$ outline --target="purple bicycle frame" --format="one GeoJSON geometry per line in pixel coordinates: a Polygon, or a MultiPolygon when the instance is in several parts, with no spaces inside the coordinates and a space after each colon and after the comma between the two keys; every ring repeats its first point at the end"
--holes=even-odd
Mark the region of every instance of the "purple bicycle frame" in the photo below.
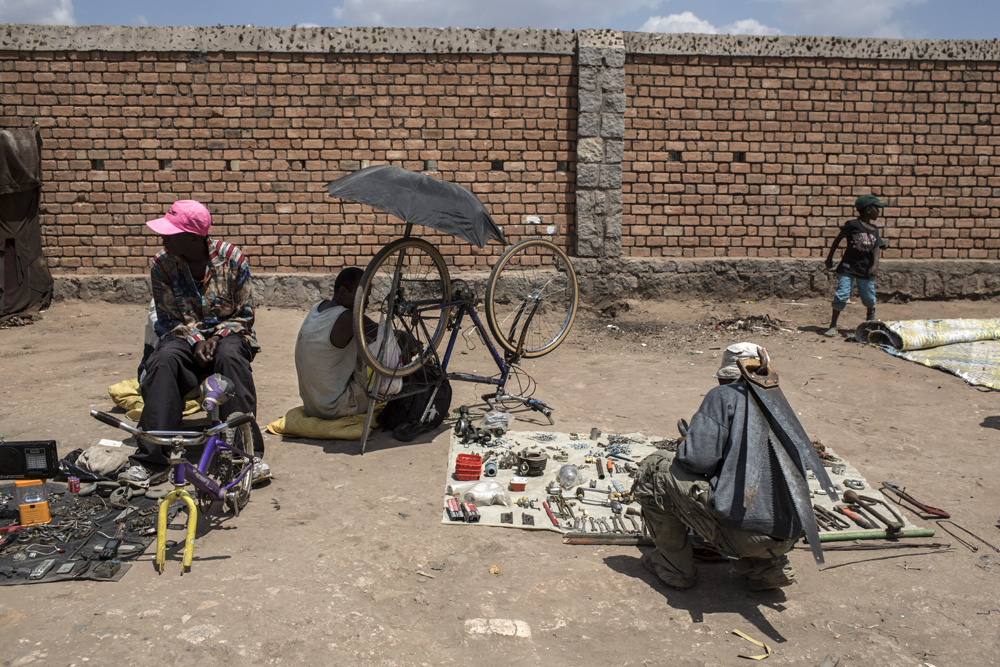
{"type": "Polygon", "coordinates": [[[217,500],[223,500],[226,492],[240,482],[252,469],[253,457],[240,449],[226,444],[216,436],[213,435],[206,444],[197,468],[185,459],[174,464],[174,476],[176,485],[181,486],[189,482],[201,492],[217,500]],[[237,477],[234,481],[222,488],[205,473],[217,453],[226,450],[236,452],[250,462],[237,477]]]}

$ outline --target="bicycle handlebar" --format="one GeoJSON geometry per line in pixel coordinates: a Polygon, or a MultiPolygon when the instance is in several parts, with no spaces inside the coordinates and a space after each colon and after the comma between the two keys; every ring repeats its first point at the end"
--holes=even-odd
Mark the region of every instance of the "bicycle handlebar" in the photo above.
{"type": "Polygon", "coordinates": [[[123,428],[129,425],[106,413],[94,410],[90,411],[91,416],[104,423],[115,428],[123,428]]]}
{"type": "Polygon", "coordinates": [[[229,428],[236,428],[253,420],[253,415],[243,414],[236,416],[233,420],[210,427],[201,432],[169,431],[158,431],[150,433],[126,423],[109,414],[91,409],[90,413],[92,417],[110,426],[124,430],[139,438],[154,444],[165,446],[197,446],[205,443],[211,437],[229,428]]]}

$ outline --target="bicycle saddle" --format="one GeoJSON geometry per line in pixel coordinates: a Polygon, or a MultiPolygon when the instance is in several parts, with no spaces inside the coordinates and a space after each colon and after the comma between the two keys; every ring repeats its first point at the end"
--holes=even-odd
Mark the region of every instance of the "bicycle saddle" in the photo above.
{"type": "Polygon", "coordinates": [[[203,380],[200,386],[201,399],[201,407],[206,411],[210,411],[228,401],[235,393],[235,385],[231,380],[220,374],[216,373],[203,380]]]}

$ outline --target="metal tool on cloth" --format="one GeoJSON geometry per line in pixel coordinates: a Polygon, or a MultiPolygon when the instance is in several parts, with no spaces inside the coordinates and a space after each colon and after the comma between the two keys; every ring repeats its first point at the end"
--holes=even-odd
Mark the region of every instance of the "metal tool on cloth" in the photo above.
{"type": "Polygon", "coordinates": [[[843,495],[844,500],[849,503],[858,505],[864,509],[875,518],[886,525],[888,533],[898,533],[903,530],[904,522],[903,517],[891,506],[884,501],[873,497],[861,495],[852,490],[846,490],[843,495]],[[894,520],[887,519],[875,509],[875,505],[881,505],[887,509],[893,516],[894,520]]]}
{"type": "Polygon", "coordinates": [[[849,522],[827,509],[819,505],[814,505],[813,510],[833,527],[830,529],[847,529],[851,527],[850,521],[849,522]]]}
{"type": "Polygon", "coordinates": [[[862,528],[873,530],[877,528],[877,526],[864,516],[860,515],[849,507],[841,506],[835,506],[834,510],[848,517],[857,525],[862,528]]]}

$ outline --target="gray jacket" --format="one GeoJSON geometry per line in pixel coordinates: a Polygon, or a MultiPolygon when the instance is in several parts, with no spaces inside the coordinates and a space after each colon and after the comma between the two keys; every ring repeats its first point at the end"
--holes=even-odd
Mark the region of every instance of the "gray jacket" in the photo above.
{"type": "MultiPolygon", "coordinates": [[[[801,537],[804,532],[793,505],[791,494],[782,474],[773,447],[781,445],[776,442],[770,445],[773,434],[769,432],[768,458],[760,473],[758,494],[752,508],[743,508],[744,488],[747,477],[746,458],[748,389],[743,379],[730,384],[717,386],[707,393],[697,413],[692,417],[687,436],[677,449],[677,461],[690,472],[707,476],[711,489],[709,506],[721,525],[742,529],[783,539],[801,537]]],[[[796,464],[805,475],[803,464],[796,459],[796,464]]]]}

